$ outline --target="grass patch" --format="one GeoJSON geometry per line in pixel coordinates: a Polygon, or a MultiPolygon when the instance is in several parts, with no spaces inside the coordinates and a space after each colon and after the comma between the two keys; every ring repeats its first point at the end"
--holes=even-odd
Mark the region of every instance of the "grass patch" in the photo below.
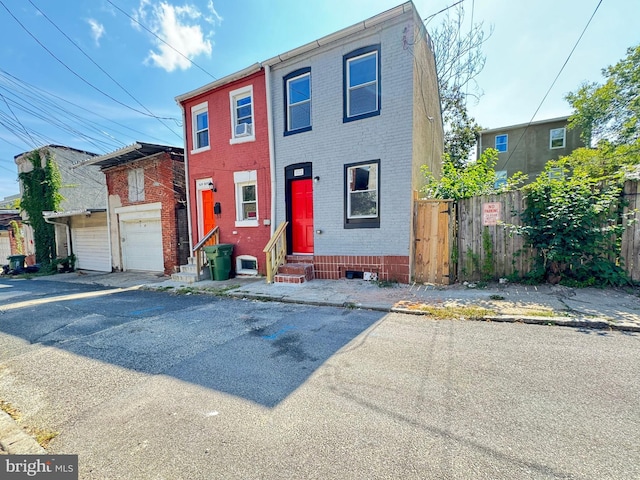
{"type": "MultiPolygon", "coordinates": [[[[26,426],[22,428],[26,431],[25,432],[35,439],[43,448],[47,448],[47,447],[52,439],[59,435],[59,432],[40,428],[38,427],[26,426]]],[[[21,419],[21,413],[17,408],[10,403],[0,399],[0,409],[9,415],[15,422],[19,424],[21,419]]]]}
{"type": "Polygon", "coordinates": [[[5,400],[0,400],[0,410],[1,410],[8,414],[13,420],[18,421],[20,420],[21,416],[21,415],[18,409],[8,402],[4,401],[5,400]]]}
{"type": "Polygon", "coordinates": [[[377,280],[373,282],[380,288],[391,288],[396,287],[396,286],[398,282],[395,280],[377,280]]]}
{"type": "Polygon", "coordinates": [[[428,316],[439,320],[454,319],[458,318],[472,320],[481,320],[489,316],[494,314],[494,312],[486,308],[471,306],[449,306],[439,307],[427,305],[418,305],[415,309],[426,314],[428,316]]]}
{"type": "Polygon", "coordinates": [[[525,311],[526,315],[526,316],[545,317],[555,317],[559,315],[555,313],[555,312],[547,310],[536,310],[532,311],[525,311]]]}
{"type": "Polygon", "coordinates": [[[215,286],[211,287],[198,288],[194,287],[183,287],[176,289],[174,293],[180,295],[205,294],[210,294],[220,296],[228,296],[228,292],[235,289],[240,288],[241,284],[231,284],[218,287],[215,286]]]}

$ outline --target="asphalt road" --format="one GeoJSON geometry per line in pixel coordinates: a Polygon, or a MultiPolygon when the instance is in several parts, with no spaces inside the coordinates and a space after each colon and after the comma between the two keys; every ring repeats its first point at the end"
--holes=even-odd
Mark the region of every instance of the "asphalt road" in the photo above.
{"type": "Polygon", "coordinates": [[[0,350],[0,397],[21,409],[25,423],[60,432],[49,447],[49,452],[79,454],[81,479],[561,479],[640,479],[640,347],[640,335],[547,326],[430,320],[419,316],[241,300],[134,290],[118,291],[84,285],[0,280],[0,350]]]}

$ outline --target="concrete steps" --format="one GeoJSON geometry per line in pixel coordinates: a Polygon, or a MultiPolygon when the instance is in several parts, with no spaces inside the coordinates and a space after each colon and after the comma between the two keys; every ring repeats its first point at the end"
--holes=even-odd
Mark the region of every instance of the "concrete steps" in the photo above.
{"type": "Polygon", "coordinates": [[[180,272],[172,274],[170,278],[174,281],[184,283],[195,283],[204,278],[205,276],[208,277],[208,270],[204,269],[198,276],[196,261],[195,257],[188,257],[188,265],[180,265],[180,272]]]}

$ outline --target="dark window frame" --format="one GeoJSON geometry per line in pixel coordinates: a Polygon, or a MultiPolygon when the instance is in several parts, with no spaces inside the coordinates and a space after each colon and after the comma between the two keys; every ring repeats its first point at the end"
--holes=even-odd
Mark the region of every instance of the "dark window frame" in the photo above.
{"type": "Polygon", "coordinates": [[[344,184],[344,229],[367,228],[380,228],[380,222],[381,200],[380,192],[381,184],[381,176],[380,159],[376,159],[359,162],[349,163],[344,165],[344,176],[343,180],[344,184]],[[364,218],[349,218],[348,205],[349,188],[348,181],[348,172],[350,168],[365,165],[371,165],[376,164],[377,174],[377,213],[376,217],[364,218]]]}
{"type": "Polygon", "coordinates": [[[379,43],[372,45],[360,48],[348,53],[343,56],[343,123],[355,121],[380,115],[382,99],[381,94],[381,48],[379,43]],[[349,88],[347,76],[349,61],[351,59],[368,54],[376,51],[377,55],[377,109],[373,111],[357,115],[348,116],[348,97],[347,93],[349,88]]]}
{"type": "Polygon", "coordinates": [[[311,109],[312,107],[311,74],[311,67],[306,67],[295,70],[283,77],[283,87],[284,121],[284,136],[287,136],[304,132],[311,131],[312,129],[312,121],[311,117],[312,113],[310,110],[310,124],[309,126],[296,129],[289,129],[289,112],[288,83],[290,80],[309,74],[310,101],[311,109]]]}

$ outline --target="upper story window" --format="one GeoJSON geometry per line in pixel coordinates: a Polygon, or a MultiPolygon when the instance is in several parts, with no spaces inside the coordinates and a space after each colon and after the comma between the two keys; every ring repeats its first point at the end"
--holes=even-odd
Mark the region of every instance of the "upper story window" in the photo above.
{"type": "Polygon", "coordinates": [[[144,176],[144,168],[136,168],[128,171],[128,183],[129,201],[132,202],[145,201],[144,176]]]}
{"type": "Polygon", "coordinates": [[[344,92],[343,93],[344,115],[343,121],[347,122],[380,114],[380,45],[374,45],[356,50],[344,56],[343,61],[344,92]]]}
{"type": "Polygon", "coordinates": [[[499,152],[507,152],[508,150],[508,137],[507,133],[502,135],[496,135],[495,140],[495,149],[499,152]]]}
{"type": "Polygon", "coordinates": [[[208,101],[192,107],[192,123],[193,145],[193,151],[205,150],[209,150],[209,133],[208,110],[208,101]]]}
{"type": "Polygon", "coordinates": [[[255,129],[253,101],[253,91],[252,86],[248,86],[230,92],[231,120],[231,136],[230,143],[232,144],[255,140],[255,129]]]}
{"type": "Polygon", "coordinates": [[[364,162],[345,165],[345,228],[379,228],[380,224],[379,205],[379,160],[364,162]]]}
{"type": "Polygon", "coordinates": [[[567,129],[563,128],[550,129],[550,149],[563,148],[566,146],[566,130],[567,129]]]}
{"type": "Polygon", "coordinates": [[[295,71],[284,77],[284,85],[286,102],[285,119],[285,135],[307,131],[311,130],[311,68],[303,68],[295,71]]]}

